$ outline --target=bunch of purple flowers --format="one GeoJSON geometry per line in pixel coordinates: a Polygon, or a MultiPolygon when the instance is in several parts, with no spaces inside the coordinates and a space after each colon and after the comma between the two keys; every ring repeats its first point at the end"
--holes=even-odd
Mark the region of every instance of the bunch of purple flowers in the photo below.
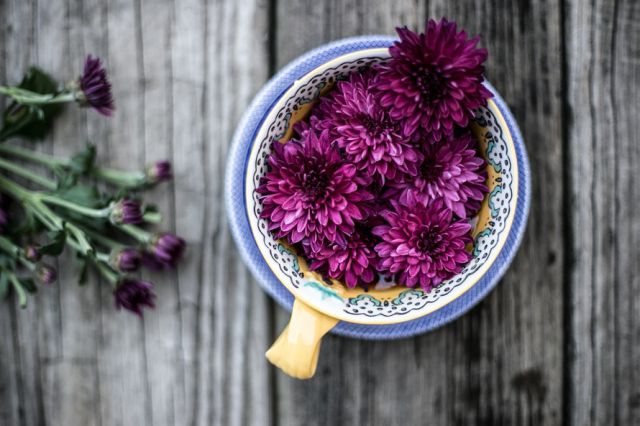
{"type": "Polygon", "coordinates": [[[307,121],[297,124],[294,139],[286,143],[275,141],[268,160],[269,168],[257,189],[263,206],[261,214],[276,237],[298,248],[308,258],[310,268],[330,278],[344,281],[348,287],[375,285],[381,275],[394,278],[398,284],[410,287],[420,286],[428,291],[459,272],[472,257],[470,251],[472,227],[470,221],[477,213],[487,192],[485,162],[478,152],[475,139],[468,127],[477,108],[484,106],[492,95],[482,84],[487,50],[477,48],[478,37],[468,38],[464,30],[458,33],[455,22],[428,20],[424,33],[413,32],[406,28],[397,28],[400,39],[389,49],[391,58],[364,71],[351,74],[347,80],[338,82],[330,93],[319,100],[307,121]]]}
{"type": "Polygon", "coordinates": [[[154,206],[145,204],[142,199],[142,192],[172,178],[172,166],[168,161],[158,161],[148,166],[144,171],[128,172],[101,167],[96,164],[96,153],[93,144],[70,158],[58,158],[3,141],[14,136],[35,140],[41,139],[50,128],[62,104],[74,102],[106,116],[111,116],[115,109],[110,82],[100,59],[87,56],[81,76],[66,86],[60,86],[41,70],[32,67],[18,86],[0,86],[0,93],[12,99],[5,112],[3,126],[0,130],[0,233],[0,299],[12,292],[17,295],[21,306],[25,307],[28,293],[36,292],[40,284],[52,284],[57,278],[56,270],[42,259],[60,255],[66,247],[75,251],[82,264],[79,281],[84,282],[89,266],[93,266],[112,287],[116,307],[128,310],[141,316],[143,307],[155,307],[154,285],[133,275],[143,266],[155,269],[175,268],[185,249],[185,240],[167,232],[154,233],[144,228],[161,221],[161,215],[154,206]],[[43,175],[13,160],[41,165],[48,172],[43,175]]]}

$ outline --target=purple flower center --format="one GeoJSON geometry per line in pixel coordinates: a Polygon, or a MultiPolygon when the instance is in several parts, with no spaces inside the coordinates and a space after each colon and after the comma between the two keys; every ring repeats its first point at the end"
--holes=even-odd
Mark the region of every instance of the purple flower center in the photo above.
{"type": "Polygon", "coordinates": [[[370,135],[374,137],[382,134],[386,132],[394,132],[398,130],[398,124],[387,117],[385,117],[381,120],[376,119],[365,113],[360,113],[357,117],[361,124],[367,131],[370,135]]]}
{"type": "Polygon", "coordinates": [[[312,168],[303,175],[303,186],[305,193],[315,199],[323,196],[329,183],[326,175],[323,171],[316,168],[312,168]]]}
{"type": "Polygon", "coordinates": [[[421,97],[428,102],[432,102],[441,98],[444,94],[444,80],[438,72],[423,66],[411,71],[410,75],[414,83],[421,92],[421,97]]]}
{"type": "Polygon", "coordinates": [[[438,227],[435,226],[430,228],[422,230],[417,236],[416,247],[421,253],[431,255],[435,254],[439,249],[443,240],[443,238],[438,227]]]}
{"type": "Polygon", "coordinates": [[[436,181],[442,174],[443,169],[443,165],[438,162],[433,158],[427,157],[422,163],[420,169],[420,173],[422,178],[427,182],[431,183],[436,181]]]}

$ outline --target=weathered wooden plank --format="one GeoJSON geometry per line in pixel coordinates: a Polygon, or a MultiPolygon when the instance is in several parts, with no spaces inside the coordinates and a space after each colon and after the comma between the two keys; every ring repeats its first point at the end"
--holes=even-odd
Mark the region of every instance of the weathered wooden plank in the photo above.
{"type": "MultiPolygon", "coordinates": [[[[268,3],[262,0],[245,2],[216,2],[207,6],[206,61],[206,84],[203,88],[205,103],[200,120],[203,126],[199,151],[203,163],[201,175],[196,177],[204,182],[206,217],[204,224],[205,237],[201,247],[203,259],[201,265],[199,322],[196,351],[198,358],[197,394],[194,405],[198,424],[227,424],[232,425],[271,424],[271,383],[268,369],[262,367],[260,353],[267,344],[269,325],[267,298],[256,286],[240,260],[229,234],[223,200],[223,177],[226,164],[227,149],[236,125],[251,99],[268,77],[267,39],[268,3]]],[[[185,173],[192,165],[184,163],[185,173]]]]}
{"type": "MultiPolygon", "coordinates": [[[[53,423],[68,424],[76,422],[95,426],[100,422],[93,409],[99,404],[97,358],[97,334],[99,323],[96,313],[100,293],[95,281],[82,288],[77,286],[78,274],[73,254],[69,251],[58,261],[59,277],[57,285],[59,289],[59,321],[51,333],[60,349],[59,356],[43,358],[40,374],[46,378],[47,387],[43,387],[42,400],[47,401],[45,418],[53,423]]],[[[40,2],[37,11],[38,51],[37,62],[61,80],[77,77],[81,72],[85,53],[82,26],[85,11],[81,2],[73,2],[63,5],[46,2],[40,2]]],[[[42,148],[56,155],[66,156],[84,148],[87,139],[86,122],[87,111],[79,111],[75,105],[69,105],[60,121],[56,125],[53,133],[42,148]]],[[[49,298],[51,294],[42,293],[41,299],[49,298]]]]}
{"type": "MultiPolygon", "coordinates": [[[[20,394],[23,389],[20,364],[16,358],[18,345],[16,339],[15,319],[17,310],[15,301],[1,303],[0,309],[0,334],[2,338],[2,344],[0,344],[0,424],[20,424],[21,418],[20,411],[22,407],[20,394]]],[[[28,61],[28,54],[16,55],[20,51],[16,46],[20,46],[20,42],[28,38],[31,34],[31,9],[29,4],[25,6],[2,3],[0,5],[0,14],[13,24],[3,26],[0,36],[0,80],[5,81],[16,81],[18,77],[10,70],[14,64],[19,64],[21,59],[28,61]]],[[[4,107],[5,103],[3,98],[0,103],[4,107]]]]}
{"type": "MultiPolygon", "coordinates": [[[[40,352],[57,351],[60,347],[55,344],[51,346],[40,337],[55,335],[52,330],[43,320],[56,318],[59,310],[57,287],[41,291],[41,295],[52,297],[47,302],[43,302],[43,297],[32,299],[26,310],[19,310],[15,299],[0,306],[3,326],[6,327],[7,345],[3,349],[12,350],[13,354],[3,353],[0,357],[6,360],[12,359],[12,363],[3,362],[4,374],[9,375],[8,390],[13,395],[2,395],[2,404],[13,412],[6,417],[15,424],[30,424],[41,422],[45,414],[41,395],[42,391],[39,386],[41,361],[40,352]],[[41,306],[47,306],[49,315],[41,315],[41,306]]],[[[39,54],[37,46],[37,4],[5,4],[6,19],[11,23],[5,27],[5,79],[14,83],[19,82],[26,67],[35,62],[39,54]]]]}
{"type": "MultiPolygon", "coordinates": [[[[317,377],[307,383],[292,381],[278,373],[279,416],[285,424],[355,423],[360,424],[461,424],[478,423],[535,424],[560,423],[562,418],[562,297],[563,255],[562,224],[562,123],[560,33],[560,4],[556,1],[518,5],[511,2],[430,2],[428,13],[432,17],[448,16],[473,34],[480,33],[491,53],[487,75],[510,103],[527,140],[534,170],[543,171],[534,175],[534,202],[528,233],[519,256],[499,287],[483,303],[462,319],[431,334],[398,342],[365,342],[329,337],[324,345],[317,377]]],[[[277,62],[279,66],[311,47],[347,35],[367,33],[390,33],[397,23],[416,27],[426,15],[419,3],[405,3],[297,2],[279,1],[277,20],[277,62]]],[[[278,330],[286,323],[286,314],[279,313],[278,330]]]]}
{"type": "Polygon", "coordinates": [[[588,4],[568,3],[566,11],[567,66],[569,122],[570,209],[573,214],[570,241],[574,256],[570,279],[569,313],[571,333],[569,366],[570,390],[568,397],[571,425],[601,424],[638,424],[640,420],[640,326],[637,307],[640,303],[640,248],[639,184],[637,166],[640,159],[640,143],[636,123],[640,110],[640,68],[638,44],[640,40],[640,4],[632,1],[596,1],[588,4]]]}

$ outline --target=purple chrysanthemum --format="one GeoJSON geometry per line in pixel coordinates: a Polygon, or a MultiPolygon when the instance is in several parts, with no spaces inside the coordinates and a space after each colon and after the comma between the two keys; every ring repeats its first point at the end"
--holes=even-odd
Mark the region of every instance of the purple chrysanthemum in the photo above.
{"type": "Polygon", "coordinates": [[[146,306],[150,308],[155,308],[154,298],[155,299],[154,287],[152,283],[134,279],[125,279],[120,282],[114,292],[115,305],[118,309],[123,308],[132,312],[142,317],[142,309],[146,306]]]}
{"type": "Polygon", "coordinates": [[[452,131],[455,125],[465,127],[474,116],[474,109],[486,105],[486,100],[493,95],[482,85],[484,68],[482,64],[487,58],[487,49],[476,48],[480,37],[468,38],[465,31],[457,32],[456,24],[443,18],[440,22],[429,20],[426,25],[426,34],[413,32],[406,28],[396,28],[400,39],[390,49],[391,61],[375,66],[379,72],[374,81],[374,88],[379,92],[381,105],[389,110],[392,119],[405,121],[408,133],[412,134],[420,128],[436,141],[452,131]]]}
{"type": "Polygon", "coordinates": [[[373,75],[370,71],[366,73],[352,73],[348,81],[339,82],[331,95],[322,99],[316,110],[319,118],[315,125],[319,128],[329,130],[332,139],[346,154],[347,158],[360,170],[366,170],[383,183],[388,179],[394,179],[397,172],[415,174],[420,155],[415,146],[408,141],[401,128],[402,123],[391,118],[385,109],[380,106],[370,87],[373,75]]]}
{"type": "Polygon", "coordinates": [[[40,260],[42,256],[42,255],[38,247],[32,244],[28,244],[24,249],[23,251],[24,253],[24,257],[28,260],[32,262],[36,262],[40,260]]]}
{"type": "Polygon", "coordinates": [[[184,239],[175,235],[168,233],[163,233],[165,234],[158,235],[148,249],[150,249],[143,254],[142,260],[145,265],[153,269],[171,269],[175,268],[182,257],[186,248],[186,243],[184,239]]]}
{"type": "Polygon", "coordinates": [[[110,220],[115,224],[139,224],[143,222],[143,214],[142,207],[138,201],[127,199],[122,199],[111,206],[110,220]]]}
{"type": "Polygon", "coordinates": [[[115,269],[122,272],[132,272],[137,270],[140,268],[142,257],[139,251],[133,248],[124,248],[113,252],[110,258],[110,262],[112,266],[115,269]]]}
{"type": "Polygon", "coordinates": [[[468,218],[476,214],[488,189],[486,185],[485,161],[480,157],[475,148],[475,141],[471,132],[465,132],[460,135],[449,137],[446,143],[422,143],[424,158],[419,168],[419,173],[415,176],[408,175],[390,184],[386,197],[396,197],[402,205],[421,204],[425,206],[437,199],[442,199],[446,207],[453,211],[459,218],[468,218]]]}
{"type": "Polygon", "coordinates": [[[161,160],[156,162],[147,168],[146,172],[147,180],[152,184],[156,184],[165,181],[171,180],[173,176],[172,167],[171,163],[165,160],[161,160]]]}
{"type": "Polygon", "coordinates": [[[79,83],[81,91],[78,95],[78,101],[91,107],[101,114],[107,116],[111,116],[115,108],[111,90],[111,85],[107,77],[106,71],[102,65],[100,58],[94,58],[89,54],[85,61],[83,73],[79,80],[79,83]]]}
{"type": "Polygon", "coordinates": [[[314,131],[307,131],[303,139],[295,140],[282,144],[276,140],[273,145],[273,151],[269,158],[269,170],[263,178],[257,192],[261,195],[262,207],[261,217],[269,221],[269,230],[275,233],[276,238],[285,238],[291,243],[298,243],[307,238],[312,250],[317,250],[325,238],[330,242],[342,245],[346,244],[345,236],[353,233],[355,222],[365,219],[367,212],[366,203],[374,198],[365,188],[368,182],[357,174],[356,167],[342,158],[337,148],[331,145],[328,130],[318,134],[314,131]]]}
{"type": "Polygon", "coordinates": [[[472,228],[466,221],[454,219],[451,211],[438,201],[425,207],[419,204],[401,206],[396,203],[393,209],[380,214],[387,224],[374,227],[372,233],[384,240],[374,247],[381,259],[379,266],[381,271],[396,275],[399,283],[411,287],[419,285],[426,291],[428,291],[461,271],[463,267],[472,257],[466,249],[466,245],[472,242],[470,232],[472,228]]]}
{"type": "Polygon", "coordinates": [[[36,266],[36,275],[39,281],[47,285],[51,284],[56,281],[57,277],[57,273],[54,268],[46,264],[41,263],[36,266]]]}
{"type": "Polygon", "coordinates": [[[344,281],[348,287],[352,288],[358,285],[367,286],[376,281],[378,277],[376,268],[379,260],[374,247],[375,243],[370,234],[370,230],[357,228],[353,233],[346,237],[346,245],[342,246],[335,244],[325,244],[318,251],[306,253],[311,260],[309,268],[318,271],[331,278],[344,281]]]}

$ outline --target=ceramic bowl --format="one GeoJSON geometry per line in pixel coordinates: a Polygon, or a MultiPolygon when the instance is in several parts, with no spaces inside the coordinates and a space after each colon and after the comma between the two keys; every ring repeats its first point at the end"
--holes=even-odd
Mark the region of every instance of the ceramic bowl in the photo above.
{"type": "Polygon", "coordinates": [[[267,230],[267,222],[259,217],[262,206],[255,190],[267,169],[266,161],[273,140],[285,141],[291,136],[291,125],[307,116],[313,101],[330,88],[334,82],[362,69],[389,58],[388,48],[395,39],[383,36],[370,36],[342,40],[314,50],[296,60],[279,72],[256,97],[238,128],[230,152],[226,178],[226,204],[232,232],[243,258],[263,287],[279,302],[293,312],[290,324],[266,355],[270,360],[291,375],[304,378],[314,374],[321,336],[332,329],[338,334],[366,338],[393,338],[404,337],[430,330],[459,316],[483,298],[501,277],[519,245],[525,226],[529,203],[529,167],[521,136],[510,112],[494,88],[487,82],[487,87],[495,94],[486,107],[478,110],[471,128],[478,139],[481,153],[486,158],[489,191],[475,220],[473,258],[460,273],[429,292],[399,286],[383,280],[367,291],[360,288],[350,289],[338,281],[327,279],[308,269],[306,261],[284,242],[275,239],[267,230]]]}

